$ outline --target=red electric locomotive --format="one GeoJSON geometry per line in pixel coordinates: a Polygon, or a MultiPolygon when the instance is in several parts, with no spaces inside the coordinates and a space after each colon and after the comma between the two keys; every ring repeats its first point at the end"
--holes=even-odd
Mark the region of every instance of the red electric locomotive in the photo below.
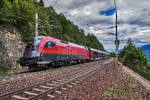
{"type": "Polygon", "coordinates": [[[47,36],[39,36],[31,39],[26,46],[24,52],[24,54],[20,62],[20,64],[25,66],[25,65],[29,66],[29,68],[33,67],[33,66],[38,64],[39,65],[44,65],[55,64],[56,66],[68,63],[75,63],[84,61],[95,60],[101,57],[104,53],[107,54],[107,53],[97,50],[83,46],[76,44],[68,42],[51,37],[47,36]]]}

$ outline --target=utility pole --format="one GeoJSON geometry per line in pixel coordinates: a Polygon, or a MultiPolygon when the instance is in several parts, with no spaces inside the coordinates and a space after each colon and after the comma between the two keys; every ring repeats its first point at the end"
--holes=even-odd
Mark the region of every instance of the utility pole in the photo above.
{"type": "Polygon", "coordinates": [[[115,23],[116,25],[115,24],[116,29],[116,33],[115,34],[116,38],[115,43],[116,47],[115,54],[115,61],[116,59],[115,63],[116,61],[115,65],[117,68],[118,64],[118,52],[119,46],[118,33],[118,21],[117,8],[116,1],[114,0],[114,2],[116,10],[116,15],[115,13],[116,17],[115,15],[116,19],[115,23]]]}
{"type": "Polygon", "coordinates": [[[35,15],[35,36],[38,36],[38,10],[35,15]]]}

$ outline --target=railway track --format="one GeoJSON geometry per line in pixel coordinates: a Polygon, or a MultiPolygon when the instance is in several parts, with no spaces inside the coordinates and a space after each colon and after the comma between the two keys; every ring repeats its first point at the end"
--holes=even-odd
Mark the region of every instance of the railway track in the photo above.
{"type": "MultiPolygon", "coordinates": [[[[51,99],[55,97],[55,94],[60,93],[61,93],[62,90],[66,90],[67,88],[71,87],[78,82],[82,81],[82,79],[90,75],[91,75],[97,71],[98,71],[103,68],[105,67],[101,65],[102,66],[94,66],[93,64],[93,67],[89,66],[80,70],[75,71],[64,75],[60,77],[54,78],[51,79],[37,84],[35,85],[34,85],[24,88],[11,92],[8,92],[10,93],[0,95],[0,100],[43,100],[41,99],[46,100],[42,98],[44,97],[43,96],[47,98],[51,98],[51,99]]],[[[109,61],[104,63],[103,64],[103,65],[107,63],[109,63],[109,61]]]]}

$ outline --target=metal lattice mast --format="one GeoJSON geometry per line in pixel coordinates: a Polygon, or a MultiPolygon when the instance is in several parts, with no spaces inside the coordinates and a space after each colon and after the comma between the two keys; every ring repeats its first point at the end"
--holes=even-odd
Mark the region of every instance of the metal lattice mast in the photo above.
{"type": "Polygon", "coordinates": [[[38,12],[36,12],[35,17],[35,36],[38,36],[38,12]]]}
{"type": "Polygon", "coordinates": [[[115,43],[116,47],[115,54],[116,66],[118,66],[118,52],[119,46],[118,33],[118,20],[117,9],[118,11],[116,1],[114,0],[114,2],[116,10],[116,15],[115,13],[116,17],[115,15],[116,19],[115,22],[116,26],[115,24],[116,28],[116,34],[115,32],[116,38],[115,43]]]}

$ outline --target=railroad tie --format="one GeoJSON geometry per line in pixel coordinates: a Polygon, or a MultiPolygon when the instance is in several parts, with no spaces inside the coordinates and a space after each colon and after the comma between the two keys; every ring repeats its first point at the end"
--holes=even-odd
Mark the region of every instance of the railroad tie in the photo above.
{"type": "Polygon", "coordinates": [[[57,82],[61,82],[63,80],[57,80],[57,82]]]}
{"type": "Polygon", "coordinates": [[[54,81],[53,83],[56,84],[61,82],[54,81]]]}
{"type": "Polygon", "coordinates": [[[68,80],[64,80],[63,82],[68,82],[68,80]]]}
{"type": "Polygon", "coordinates": [[[71,85],[66,85],[71,88],[73,86],[71,85]]]}
{"type": "Polygon", "coordinates": [[[26,91],[23,93],[34,96],[38,94],[36,93],[34,93],[26,91]]]}
{"type": "Polygon", "coordinates": [[[55,98],[55,96],[48,94],[47,96],[51,98],[55,98]]]}
{"type": "Polygon", "coordinates": [[[84,79],[81,78],[77,80],[81,81],[84,79]]]}
{"type": "Polygon", "coordinates": [[[77,83],[81,81],[75,81],[77,83]]]}
{"type": "Polygon", "coordinates": [[[77,83],[72,83],[70,84],[75,85],[77,83]]]}
{"type": "Polygon", "coordinates": [[[63,90],[67,90],[67,88],[60,88],[63,90]]]}
{"type": "Polygon", "coordinates": [[[23,100],[28,100],[28,98],[23,97],[16,95],[14,95],[11,97],[16,99],[23,100]]]}
{"type": "Polygon", "coordinates": [[[41,88],[45,88],[48,89],[52,87],[44,86],[40,86],[41,88]]]}
{"type": "Polygon", "coordinates": [[[41,92],[45,90],[43,90],[37,88],[33,88],[32,90],[41,92]]]}
{"type": "Polygon", "coordinates": [[[47,83],[47,85],[52,86],[54,86],[54,84],[47,83]]]}
{"type": "Polygon", "coordinates": [[[61,94],[63,92],[59,91],[55,91],[56,93],[61,94]]]}

